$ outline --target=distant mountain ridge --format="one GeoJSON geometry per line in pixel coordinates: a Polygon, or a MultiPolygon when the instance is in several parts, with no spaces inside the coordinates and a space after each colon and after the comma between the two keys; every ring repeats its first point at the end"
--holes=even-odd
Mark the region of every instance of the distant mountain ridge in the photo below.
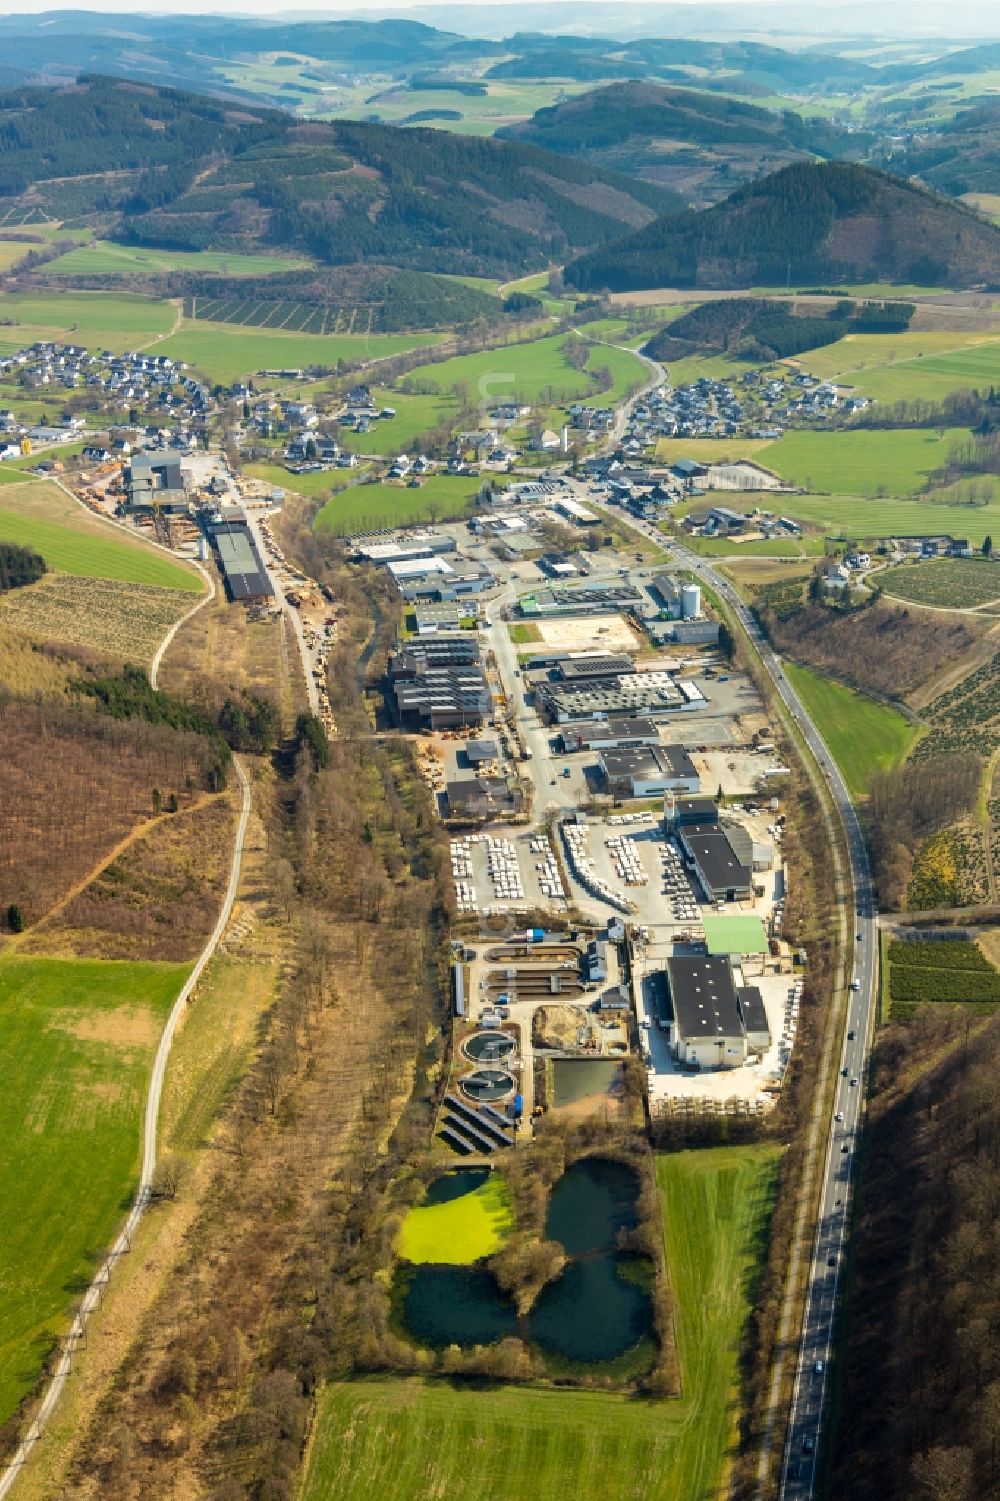
{"type": "Polygon", "coordinates": [[[652,82],[631,81],[596,89],[538,111],[530,120],[498,131],[501,138],[526,142],[669,185],[689,200],[714,200],[729,193],[740,180],[778,169],[796,159],[860,155],[869,140],[864,134],[843,131],[823,120],[805,119],[791,111],[775,112],[744,101],[652,82]]]}
{"type": "Polygon", "coordinates": [[[255,252],[268,248],[298,250],[327,265],[378,264],[414,270],[498,276],[542,268],[678,207],[678,199],[663,189],[529,146],[479,137],[348,121],[304,122],[275,110],[240,107],[167,88],[87,76],[68,88],[29,88],[0,92],[0,204],[6,199],[8,225],[48,216],[67,222],[101,220],[103,232],[131,241],[180,249],[255,252]]]}
{"type": "Polygon", "coordinates": [[[722,203],[704,211],[668,215],[609,246],[600,247],[565,267],[566,282],[585,291],[675,287],[735,289],[757,286],[893,282],[966,287],[981,284],[1000,284],[1000,231],[958,204],[869,167],[839,162],[794,165],[739,189],[722,203]]]}

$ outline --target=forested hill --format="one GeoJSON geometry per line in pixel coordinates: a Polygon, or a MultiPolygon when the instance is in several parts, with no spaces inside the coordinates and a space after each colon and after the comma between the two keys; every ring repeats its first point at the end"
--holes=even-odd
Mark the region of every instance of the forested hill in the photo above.
{"type": "Polygon", "coordinates": [[[13,224],[47,212],[60,219],[103,214],[105,233],[132,241],[192,250],[258,251],[269,247],[305,251],[326,265],[377,263],[413,269],[469,274],[511,273],[538,268],[620,235],[623,227],[639,227],[679,204],[674,194],[528,145],[356,122],[302,122],[279,111],[235,105],[165,88],[91,76],[67,88],[23,88],[0,93],[0,204],[13,224]]]}
{"type": "Polygon", "coordinates": [[[831,286],[878,281],[964,287],[1000,284],[1000,230],[955,203],[871,168],[838,162],[793,165],[736,191],[724,202],[700,213],[691,211],[666,216],[610,246],[601,247],[566,266],[567,282],[583,290],[667,287],[739,288],[766,285],[831,286]]]}
{"type": "Polygon", "coordinates": [[[525,142],[669,185],[689,198],[714,200],[731,192],[740,180],[779,168],[793,160],[814,157],[851,157],[860,155],[868,143],[863,134],[850,134],[821,119],[805,119],[791,111],[776,112],[732,98],[655,83],[632,80],[590,91],[538,111],[531,119],[497,132],[503,138],[525,142]]]}

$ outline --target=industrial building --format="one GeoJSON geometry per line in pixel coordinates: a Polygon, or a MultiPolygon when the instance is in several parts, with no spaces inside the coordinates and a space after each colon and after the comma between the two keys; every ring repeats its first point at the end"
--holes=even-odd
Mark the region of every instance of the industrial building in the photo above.
{"type": "Polygon", "coordinates": [[[246,604],[265,602],[274,597],[274,589],[250,528],[245,519],[232,519],[206,522],[206,529],[222,573],[227,596],[231,601],[246,604]]]}
{"type": "Polygon", "coordinates": [[[492,712],[492,698],[485,674],[480,664],[478,640],[467,632],[458,635],[414,640],[390,657],[388,672],[388,699],[400,727],[407,730],[427,731],[481,724],[492,712]]]}
{"type": "Polygon", "coordinates": [[[453,818],[488,819],[517,812],[523,804],[523,794],[516,778],[509,781],[504,778],[479,775],[446,782],[446,796],[448,815],[453,818]]]}
{"type": "Polygon", "coordinates": [[[556,663],[553,670],[557,679],[568,684],[604,678],[611,678],[634,673],[635,667],[631,657],[625,654],[599,653],[575,654],[562,658],[556,663]]]}
{"type": "Polygon", "coordinates": [[[739,831],[732,830],[718,822],[704,824],[686,824],[677,829],[677,834],[686,868],[696,876],[707,900],[714,902],[747,899],[753,896],[752,862],[733,846],[739,831]]]}
{"type": "Polygon", "coordinates": [[[583,750],[599,750],[646,746],[658,746],[660,742],[659,731],[654,721],[646,716],[613,717],[564,725],[561,734],[563,749],[567,753],[583,750]]]}
{"type": "Polygon", "coordinates": [[[414,607],[414,619],[417,632],[419,636],[432,635],[442,631],[455,631],[461,629],[465,620],[478,612],[475,604],[463,604],[456,601],[421,601],[414,607]]]}
{"type": "Polygon", "coordinates": [[[148,454],[132,456],[124,472],[126,500],[124,509],[131,514],[142,511],[186,512],[190,506],[179,458],[148,454]]]}
{"type": "Polygon", "coordinates": [[[676,682],[668,673],[655,671],[638,673],[633,671],[574,684],[546,682],[538,685],[537,694],[540,707],[553,723],[563,724],[577,720],[593,720],[602,715],[610,717],[639,715],[655,719],[666,714],[701,709],[707,701],[697,686],[689,682],[676,682]]]}
{"type": "Polygon", "coordinates": [[[698,1068],[716,1069],[741,1066],[751,1054],[760,1054],[770,1045],[771,1037],[763,1000],[758,987],[736,986],[728,958],[676,954],[665,961],[665,970],[651,977],[659,1024],[666,1031],[678,1062],[698,1068]]]}
{"type": "Polygon", "coordinates": [[[603,749],[598,759],[609,789],[616,794],[640,798],[659,795],[667,791],[697,793],[700,789],[700,777],[686,750],[682,746],[656,744],[603,749]]]}
{"type": "Polygon", "coordinates": [[[590,586],[574,588],[553,587],[522,598],[518,606],[521,615],[528,618],[587,615],[599,613],[636,611],[644,598],[638,589],[628,585],[609,584],[605,586],[590,586]]]}

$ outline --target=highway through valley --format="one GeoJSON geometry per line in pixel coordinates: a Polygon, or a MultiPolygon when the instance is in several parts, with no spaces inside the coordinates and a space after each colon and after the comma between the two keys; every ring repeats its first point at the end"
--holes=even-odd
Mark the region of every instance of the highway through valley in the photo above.
{"type": "Polygon", "coordinates": [[[747,635],[825,779],[845,835],[853,908],[846,926],[852,949],[848,1014],[841,1045],[835,1100],[827,1128],[817,1219],[809,1269],[786,1445],[781,1471],[779,1493],[783,1501],[813,1501],[819,1486],[819,1467],[836,1322],[838,1290],[849,1236],[851,1195],[865,1100],[866,1070],[875,1022],[878,979],[878,933],[870,867],[860,821],[842,774],[785,673],[780,657],[772,650],[740,596],[728,580],[690,549],[664,538],[654,525],[629,518],[629,525],[671,551],[678,562],[722,598],[747,635]]]}

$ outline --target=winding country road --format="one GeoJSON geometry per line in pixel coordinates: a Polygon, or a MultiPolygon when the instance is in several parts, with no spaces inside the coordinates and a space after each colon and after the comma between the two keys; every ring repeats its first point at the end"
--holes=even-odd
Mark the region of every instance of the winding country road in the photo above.
{"type": "Polygon", "coordinates": [[[216,924],[176,999],[164,1027],[155,1057],[146,1100],[141,1173],[135,1200],[122,1229],[90,1285],[62,1345],[62,1350],[39,1406],[19,1446],[0,1478],[0,1501],[9,1494],[28,1461],[58,1403],[72,1367],[73,1353],[84,1337],[86,1326],[110,1279],[117,1259],[130,1249],[132,1239],[149,1206],[157,1158],[157,1125],[163,1085],[174,1035],[184,1008],[194,991],[228,924],[239,884],[245,836],[252,802],[250,783],[240,761],[234,756],[233,761],[242,795],[228,883],[216,924]]]}

